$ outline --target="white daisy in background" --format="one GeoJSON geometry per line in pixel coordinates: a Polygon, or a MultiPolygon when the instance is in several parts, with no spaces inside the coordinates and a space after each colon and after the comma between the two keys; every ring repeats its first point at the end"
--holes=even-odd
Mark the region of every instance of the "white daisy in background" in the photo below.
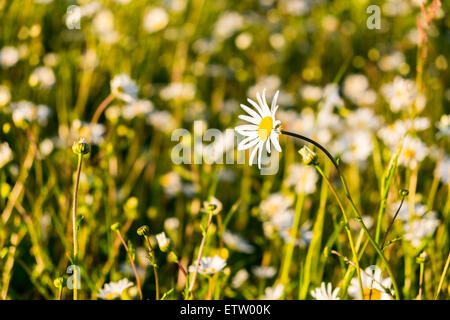
{"type": "Polygon", "coordinates": [[[147,100],[136,100],[124,106],[121,111],[122,117],[129,120],[132,119],[136,117],[145,116],[149,114],[153,109],[153,104],[151,101],[147,100]]]}
{"type": "Polygon", "coordinates": [[[169,21],[169,16],[166,11],[162,8],[154,8],[147,11],[144,16],[143,26],[144,30],[148,32],[149,33],[154,33],[159,31],[165,28],[167,25],[169,21]]]}
{"type": "Polygon", "coordinates": [[[133,102],[137,97],[139,90],[138,86],[137,86],[135,81],[131,79],[129,75],[125,73],[117,75],[112,79],[110,84],[111,88],[111,93],[117,98],[129,103],[133,102]]]}
{"type": "Polygon", "coordinates": [[[0,49],[0,66],[7,68],[14,66],[18,61],[19,59],[19,51],[17,48],[10,46],[6,46],[0,49]]]}
{"type": "Polygon", "coordinates": [[[281,153],[281,148],[278,140],[279,134],[277,128],[281,121],[275,119],[275,114],[278,108],[277,101],[279,91],[275,92],[270,110],[265,97],[265,88],[262,95],[262,98],[258,91],[257,96],[258,104],[254,101],[248,98],[248,102],[256,109],[256,111],[243,104],[240,106],[250,115],[240,115],[239,118],[252,124],[236,126],[235,130],[242,135],[247,137],[238,145],[238,150],[245,150],[254,147],[250,155],[249,164],[252,165],[257,152],[258,154],[258,168],[261,169],[261,159],[264,145],[269,154],[271,151],[271,142],[277,151],[281,153]]]}
{"type": "Polygon", "coordinates": [[[333,291],[332,285],[331,283],[325,284],[325,282],[322,282],[320,287],[315,289],[311,291],[311,296],[315,298],[317,300],[340,300],[339,296],[338,295],[340,288],[335,288],[333,291]]]}
{"type": "Polygon", "coordinates": [[[295,187],[295,192],[298,193],[310,194],[316,192],[316,186],[318,179],[318,175],[316,171],[313,167],[300,164],[291,164],[288,169],[288,175],[285,181],[287,185],[295,187]]]}
{"type": "Polygon", "coordinates": [[[176,128],[177,124],[176,120],[171,113],[165,110],[161,110],[163,111],[155,111],[150,113],[146,118],[146,122],[161,131],[167,134],[170,134],[176,128]]]}
{"type": "Polygon", "coordinates": [[[265,200],[261,201],[259,208],[260,210],[260,217],[264,220],[269,219],[278,213],[281,213],[289,209],[293,203],[293,199],[280,193],[275,193],[268,196],[265,200]]]}
{"type": "Polygon", "coordinates": [[[450,157],[447,156],[439,163],[437,173],[439,178],[443,183],[450,184],[450,157]]]}
{"type": "Polygon", "coordinates": [[[277,271],[275,267],[269,266],[254,266],[252,269],[252,273],[253,273],[255,277],[262,279],[266,279],[273,278],[276,274],[277,271]]]}
{"type": "MultiPolygon", "coordinates": [[[[442,115],[438,123],[436,123],[436,127],[438,128],[439,132],[439,136],[450,136],[450,114],[446,114],[442,115]]],[[[0,103],[1,106],[1,102],[0,103]]]]}
{"type": "Polygon", "coordinates": [[[0,169],[13,159],[13,153],[7,142],[4,142],[0,144],[0,169]]]}
{"type": "Polygon", "coordinates": [[[157,242],[159,247],[161,251],[166,252],[168,249],[171,243],[171,240],[166,236],[165,232],[162,232],[158,234],[157,233],[156,238],[157,242]]]}
{"type": "Polygon", "coordinates": [[[11,94],[9,88],[6,86],[0,85],[0,107],[2,107],[6,105],[10,102],[11,98],[11,94]]]}
{"type": "Polygon", "coordinates": [[[163,188],[165,193],[170,197],[173,197],[181,191],[182,187],[182,180],[180,176],[177,172],[173,171],[172,171],[165,174],[160,178],[160,182],[163,188]]]}
{"type": "Polygon", "coordinates": [[[279,284],[272,287],[267,287],[265,290],[264,294],[261,298],[261,300],[277,300],[281,298],[283,294],[284,290],[284,286],[283,284],[279,284]]]}
{"type": "Polygon", "coordinates": [[[404,141],[402,150],[399,156],[398,161],[399,165],[402,165],[411,169],[415,169],[422,160],[427,156],[428,152],[428,147],[417,137],[407,136],[404,141]]]}
{"type": "Polygon", "coordinates": [[[230,248],[236,251],[243,253],[249,254],[253,253],[255,249],[254,248],[249,242],[237,234],[233,233],[228,230],[225,230],[222,237],[225,244],[230,248]]]}
{"type": "Polygon", "coordinates": [[[244,269],[240,269],[235,275],[232,280],[231,285],[234,289],[241,287],[244,283],[244,282],[248,280],[249,276],[249,275],[248,271],[244,269]]]}
{"type": "MultiPolygon", "coordinates": [[[[381,269],[376,266],[370,266],[365,269],[365,272],[361,272],[361,279],[363,287],[364,300],[390,300],[393,298],[384,289],[391,290],[392,295],[395,293],[390,289],[392,282],[390,278],[383,278],[382,275],[381,269]]],[[[356,277],[351,280],[351,283],[348,289],[348,294],[355,299],[359,300],[361,297],[359,282],[356,277]]]]}
{"type": "Polygon", "coordinates": [[[381,91],[389,103],[390,107],[393,112],[398,112],[412,106],[415,100],[416,96],[416,89],[415,85],[413,81],[409,79],[403,79],[402,77],[396,76],[392,83],[386,84],[381,87],[381,91]]]}
{"type": "Polygon", "coordinates": [[[383,127],[382,128],[378,130],[377,134],[380,139],[390,148],[394,150],[395,150],[402,136],[406,133],[408,129],[403,120],[398,120],[393,123],[383,127]]]}
{"type": "Polygon", "coordinates": [[[112,300],[121,297],[123,291],[130,287],[134,285],[133,283],[128,280],[128,279],[125,278],[117,282],[112,282],[105,284],[103,288],[99,291],[98,297],[102,299],[112,300]]]}
{"type": "Polygon", "coordinates": [[[425,214],[419,218],[412,219],[404,224],[403,228],[405,233],[404,239],[410,241],[413,247],[417,248],[421,245],[422,241],[433,234],[436,230],[440,223],[440,222],[435,211],[430,211],[425,214]]]}
{"type": "MultiPolygon", "coordinates": [[[[226,265],[226,260],[217,255],[213,256],[215,257],[202,257],[199,263],[198,273],[203,274],[213,274],[221,271],[226,265]]],[[[189,272],[193,272],[195,271],[195,267],[196,266],[193,265],[189,266],[189,272]]]]}

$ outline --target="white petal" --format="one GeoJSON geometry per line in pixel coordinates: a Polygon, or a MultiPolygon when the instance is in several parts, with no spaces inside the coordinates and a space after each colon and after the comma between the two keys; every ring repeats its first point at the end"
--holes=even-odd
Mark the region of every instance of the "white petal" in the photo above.
{"type": "Polygon", "coordinates": [[[241,125],[236,127],[235,126],[235,130],[240,133],[243,131],[256,131],[258,130],[258,126],[256,125],[241,125]]]}
{"type": "Polygon", "coordinates": [[[270,115],[270,110],[268,106],[266,101],[265,100],[265,90],[267,89],[264,89],[263,92],[263,96],[264,98],[262,99],[260,94],[261,93],[257,92],[257,99],[262,109],[266,116],[269,115],[270,115]]]}
{"type": "Polygon", "coordinates": [[[270,136],[270,140],[271,140],[275,148],[278,152],[282,152],[281,147],[279,143],[278,138],[279,135],[277,133],[273,132],[270,136]]]}
{"type": "Polygon", "coordinates": [[[243,120],[254,124],[257,125],[259,125],[261,121],[261,119],[254,118],[246,115],[239,115],[238,117],[243,120]]]}
{"type": "Polygon", "coordinates": [[[262,118],[265,117],[265,112],[264,114],[261,108],[256,102],[249,98],[248,97],[247,101],[254,106],[257,111],[258,111],[262,118]]]}
{"type": "Polygon", "coordinates": [[[243,104],[240,104],[241,108],[248,113],[248,114],[254,118],[261,120],[262,119],[260,115],[256,112],[247,106],[243,104]]]}
{"type": "Polygon", "coordinates": [[[266,142],[266,149],[269,154],[271,153],[270,139],[267,139],[266,142]]]}
{"type": "Polygon", "coordinates": [[[278,89],[274,96],[272,100],[271,109],[272,115],[274,115],[276,111],[277,107],[278,109],[277,103],[277,99],[279,94],[279,90],[278,89]]]}
{"type": "Polygon", "coordinates": [[[262,143],[259,145],[258,152],[258,168],[261,169],[261,160],[262,156],[263,148],[264,143],[262,143]]]}
{"type": "Polygon", "coordinates": [[[245,150],[250,148],[259,142],[260,140],[254,137],[248,137],[253,139],[252,141],[250,138],[250,143],[247,139],[249,138],[247,138],[241,142],[238,146],[238,151],[240,151],[245,150]]]}
{"type": "Polygon", "coordinates": [[[250,155],[249,162],[250,166],[251,165],[253,164],[253,160],[260,145],[262,145],[263,142],[261,141],[258,142],[260,143],[256,145],[252,151],[250,155]]]}

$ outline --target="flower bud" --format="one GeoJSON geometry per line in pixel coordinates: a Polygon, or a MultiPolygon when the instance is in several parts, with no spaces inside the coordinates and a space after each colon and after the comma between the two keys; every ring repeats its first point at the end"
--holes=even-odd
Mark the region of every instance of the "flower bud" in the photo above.
{"type": "Polygon", "coordinates": [[[112,231],[118,231],[120,226],[120,225],[117,221],[117,223],[112,224],[110,228],[111,228],[112,231]]]}
{"type": "Polygon", "coordinates": [[[63,277],[59,277],[55,279],[54,282],[53,282],[56,288],[61,289],[64,283],[64,279],[63,277]]]}
{"type": "Polygon", "coordinates": [[[149,227],[146,225],[144,225],[140,227],[137,230],[137,234],[140,236],[147,236],[149,233],[149,227]]]}
{"type": "Polygon", "coordinates": [[[90,151],[90,145],[87,143],[85,138],[81,138],[76,142],[74,142],[72,146],[72,150],[75,154],[80,155],[85,155],[89,153],[90,151]]]}
{"type": "Polygon", "coordinates": [[[171,242],[171,240],[166,236],[165,232],[162,232],[158,234],[157,233],[156,238],[159,247],[162,252],[168,252],[170,248],[171,242]]]}
{"type": "Polygon", "coordinates": [[[207,202],[206,200],[203,205],[204,206],[204,210],[209,213],[211,212],[215,215],[217,215],[222,209],[222,203],[218,199],[214,197],[210,197],[207,202]]]}
{"type": "Polygon", "coordinates": [[[417,257],[416,258],[416,262],[420,264],[420,263],[424,263],[428,261],[429,259],[429,257],[425,251],[424,251],[417,257]]]}
{"type": "Polygon", "coordinates": [[[400,195],[403,197],[405,197],[409,195],[409,191],[406,189],[401,189],[400,191],[400,195]]]}
{"type": "Polygon", "coordinates": [[[308,147],[306,146],[304,146],[298,151],[302,158],[302,161],[304,165],[312,165],[316,164],[317,160],[317,154],[308,147]]]}

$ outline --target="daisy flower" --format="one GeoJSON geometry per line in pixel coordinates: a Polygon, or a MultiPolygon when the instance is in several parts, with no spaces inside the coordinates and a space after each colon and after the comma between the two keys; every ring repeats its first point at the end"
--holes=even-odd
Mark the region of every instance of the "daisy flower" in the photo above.
{"type": "Polygon", "coordinates": [[[257,96],[258,103],[249,98],[248,101],[256,110],[256,111],[243,104],[241,104],[242,109],[248,113],[248,115],[240,115],[239,118],[250,123],[251,124],[241,125],[236,127],[235,130],[242,135],[246,137],[238,146],[239,151],[248,149],[254,147],[250,155],[249,164],[252,165],[257,152],[258,154],[258,168],[261,169],[261,159],[264,145],[269,154],[271,151],[271,142],[277,151],[281,153],[281,148],[278,140],[279,138],[278,126],[281,122],[275,119],[275,114],[278,108],[277,101],[279,91],[276,92],[271,105],[270,110],[265,97],[265,89],[263,89],[262,98],[258,91],[257,96]]]}
{"type": "Polygon", "coordinates": [[[98,297],[102,299],[112,300],[117,298],[121,296],[124,290],[134,285],[129,280],[125,278],[121,280],[117,282],[112,282],[105,284],[103,288],[101,289],[100,289],[98,297]]]}
{"type": "Polygon", "coordinates": [[[332,285],[331,283],[325,284],[325,282],[322,282],[320,288],[317,288],[311,291],[311,295],[317,300],[339,300],[341,299],[337,296],[340,290],[341,289],[337,288],[333,290],[332,285]]]}
{"type": "MultiPolygon", "coordinates": [[[[221,271],[226,265],[226,260],[221,258],[221,257],[217,255],[213,257],[202,257],[199,264],[198,272],[201,274],[213,274],[221,271]]],[[[189,272],[194,272],[195,270],[195,266],[191,265],[189,268],[189,272]]]]}
{"type": "MultiPolygon", "coordinates": [[[[383,278],[381,269],[376,266],[371,266],[366,268],[364,273],[361,273],[361,278],[363,286],[364,300],[391,300],[391,296],[385,291],[385,287],[388,291],[391,286],[392,282],[390,278],[383,278]]],[[[349,295],[356,299],[361,299],[359,285],[358,280],[356,277],[351,280],[350,286],[348,290],[349,295]]]]}
{"type": "Polygon", "coordinates": [[[261,298],[261,300],[277,300],[281,298],[283,294],[284,289],[284,285],[283,284],[279,284],[272,287],[267,287],[265,290],[264,294],[261,298]]]}

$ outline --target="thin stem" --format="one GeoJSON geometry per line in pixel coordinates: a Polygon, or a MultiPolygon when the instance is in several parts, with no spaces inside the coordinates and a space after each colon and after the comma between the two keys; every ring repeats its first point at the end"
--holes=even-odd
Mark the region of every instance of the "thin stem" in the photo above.
{"type": "Polygon", "coordinates": [[[175,260],[175,262],[177,265],[179,269],[183,274],[186,278],[187,274],[187,273],[183,266],[181,264],[179,260],[177,255],[176,255],[174,251],[171,251],[170,253],[175,260]]]}
{"type": "Polygon", "coordinates": [[[400,294],[397,283],[395,279],[391,268],[387,260],[365,225],[359,212],[354,203],[348,188],[344,177],[341,172],[340,168],[338,164],[334,158],[328,151],[328,150],[317,142],[311,139],[301,135],[282,130],[280,132],[283,134],[297,138],[308,142],[314,145],[324,152],[331,161],[335,167],[338,172],[341,181],[343,185],[346,196],[349,201],[358,221],[368,238],[371,244],[374,248],[382,260],[385,266],[392,281],[394,287],[395,293],[396,298],[398,299],[400,294]]]}
{"type": "Polygon", "coordinates": [[[203,234],[197,258],[195,263],[195,267],[191,282],[189,288],[189,293],[192,293],[193,288],[195,284],[197,274],[203,249],[206,239],[208,230],[212,220],[213,212],[214,211],[210,210],[207,225],[203,234]]]}
{"type": "Polygon", "coordinates": [[[281,284],[285,285],[288,281],[289,277],[289,273],[292,259],[296,240],[300,222],[300,220],[302,213],[302,209],[304,201],[304,197],[305,197],[304,193],[300,193],[297,198],[294,221],[291,229],[289,235],[289,241],[287,244],[284,262],[282,268],[280,279],[281,284]]]}
{"type": "Polygon", "coordinates": [[[97,108],[91,120],[90,125],[91,127],[97,123],[100,117],[103,112],[112,101],[114,99],[114,95],[113,94],[109,94],[100,104],[97,108]]]}
{"type": "Polygon", "coordinates": [[[434,297],[434,300],[437,300],[439,296],[441,290],[445,279],[445,277],[450,265],[450,251],[446,261],[439,283],[436,293],[434,297]]]}
{"type": "Polygon", "coordinates": [[[318,165],[315,165],[316,170],[317,170],[326,182],[330,188],[338,203],[344,218],[344,226],[346,230],[354,260],[355,262],[357,274],[360,290],[362,300],[364,300],[364,291],[361,276],[358,256],[354,244],[353,239],[349,225],[349,221],[346,213],[342,203],[334,188],[329,180],[322,170],[318,165]]]}
{"type": "Polygon", "coordinates": [[[381,246],[381,248],[384,248],[385,242],[386,244],[387,236],[392,227],[399,212],[403,205],[405,197],[406,196],[402,195],[401,202],[387,229],[384,235],[383,240],[381,246]]]}
{"type": "Polygon", "coordinates": [[[423,262],[421,262],[420,265],[420,270],[419,287],[418,300],[422,300],[423,285],[424,271],[424,267],[425,263],[423,262]]]}
{"type": "Polygon", "coordinates": [[[156,258],[154,252],[154,250],[148,237],[145,234],[145,240],[146,238],[149,248],[149,252],[151,256],[155,280],[155,294],[156,300],[159,300],[159,279],[157,269],[156,258]]]}
{"type": "Polygon", "coordinates": [[[141,288],[140,279],[137,272],[136,267],[130,252],[127,245],[124,240],[119,230],[115,230],[117,231],[117,234],[123,245],[126,251],[129,258],[130,262],[132,266],[133,272],[135,276],[137,285],[139,292],[140,298],[142,301],[143,297],[142,290],[141,288]]]}
{"type": "MultiPolygon", "coordinates": [[[[382,289],[392,297],[392,295],[388,289],[380,282],[376,280],[373,276],[368,273],[363,269],[362,268],[359,270],[363,273],[368,277],[372,279],[372,282],[374,282],[378,284],[382,289]]],[[[352,265],[352,266],[356,268],[355,264],[350,260],[349,259],[338,252],[334,250],[331,250],[331,254],[332,253],[344,259],[345,262],[352,265]]]]}
{"type": "MultiPolygon", "coordinates": [[[[83,154],[78,154],[78,162],[76,176],[74,191],[72,209],[72,216],[73,248],[73,264],[77,265],[78,261],[78,254],[77,219],[77,201],[79,182],[82,165],[83,154]]],[[[78,286],[77,279],[78,277],[77,272],[77,268],[74,268],[73,271],[74,280],[73,287],[73,299],[76,300],[78,299],[78,290],[77,292],[78,286]]]]}

